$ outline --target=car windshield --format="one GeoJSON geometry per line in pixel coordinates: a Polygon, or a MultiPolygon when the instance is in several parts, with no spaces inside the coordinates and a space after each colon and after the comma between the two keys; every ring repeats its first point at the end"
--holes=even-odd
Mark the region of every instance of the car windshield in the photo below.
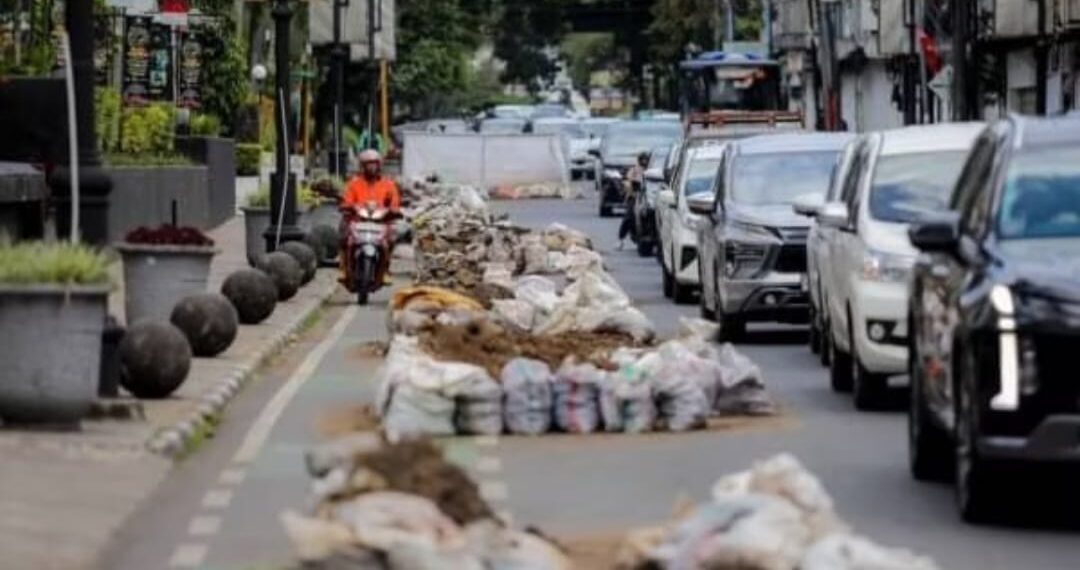
{"type": "Polygon", "coordinates": [[[733,164],[733,179],[730,199],[735,202],[751,205],[768,205],[789,204],[798,196],[817,193],[822,195],[826,192],[834,164],[839,151],[815,151],[811,152],[786,152],[737,156],[733,164]]]}
{"type": "Polygon", "coordinates": [[[1011,163],[1002,197],[998,221],[1000,238],[1005,239],[1068,237],[1080,236],[1080,146],[1035,148],[1026,150],[1011,163]]]}
{"type": "Polygon", "coordinates": [[[698,194],[712,190],[714,181],[719,167],[720,157],[715,158],[699,158],[691,159],[685,174],[685,183],[683,187],[683,193],[687,196],[698,194]]]}
{"type": "Polygon", "coordinates": [[[534,124],[533,128],[533,132],[537,134],[564,134],[570,138],[583,138],[587,136],[580,124],[575,122],[567,122],[563,123],[559,122],[546,123],[543,122],[534,124]]]}
{"type": "Polygon", "coordinates": [[[663,168],[670,150],[670,146],[661,146],[653,149],[650,154],[650,158],[648,166],[649,169],[656,168],[663,168]]]}
{"type": "Polygon", "coordinates": [[[633,155],[650,150],[655,147],[672,143],[681,133],[681,124],[658,121],[650,123],[647,127],[642,125],[635,125],[631,127],[614,127],[608,131],[604,144],[605,148],[605,155],[633,155]]]}
{"type": "Polygon", "coordinates": [[[875,168],[869,200],[869,212],[872,218],[883,222],[912,223],[920,221],[927,212],[940,211],[947,209],[955,183],[962,169],[967,153],[963,151],[938,151],[936,152],[913,153],[880,157],[875,168]]]}

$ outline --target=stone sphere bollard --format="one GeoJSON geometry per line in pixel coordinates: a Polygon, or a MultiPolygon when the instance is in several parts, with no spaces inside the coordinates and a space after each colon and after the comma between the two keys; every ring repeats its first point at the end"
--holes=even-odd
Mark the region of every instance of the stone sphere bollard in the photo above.
{"type": "Polygon", "coordinates": [[[270,316],[275,309],[278,297],[278,290],[272,278],[262,271],[255,269],[241,269],[229,275],[222,285],[221,292],[231,303],[237,312],[240,324],[251,325],[260,323],[270,316]]]}
{"type": "Polygon", "coordinates": [[[301,285],[307,284],[315,277],[318,266],[318,261],[316,253],[311,246],[302,242],[292,241],[281,244],[280,250],[292,256],[299,264],[303,272],[301,285]]]}
{"type": "Polygon", "coordinates": [[[204,293],[183,298],[174,308],[170,319],[173,324],[185,334],[195,357],[213,357],[225,351],[235,340],[238,330],[238,314],[231,301],[219,293],[204,293]]]}
{"type": "Polygon", "coordinates": [[[171,324],[151,321],[143,321],[129,327],[119,347],[121,367],[121,385],[136,397],[147,399],[161,399],[169,396],[183,383],[189,373],[192,356],[191,349],[183,333],[171,324]]]}
{"type": "Polygon", "coordinates": [[[340,238],[338,230],[335,227],[325,224],[314,226],[305,238],[305,243],[308,243],[315,251],[320,262],[327,265],[331,264],[337,259],[340,242],[340,238]]]}
{"type": "Polygon", "coordinates": [[[263,264],[260,268],[270,276],[276,286],[279,301],[284,301],[294,297],[302,282],[303,270],[294,257],[282,251],[276,251],[263,258],[263,264]]]}

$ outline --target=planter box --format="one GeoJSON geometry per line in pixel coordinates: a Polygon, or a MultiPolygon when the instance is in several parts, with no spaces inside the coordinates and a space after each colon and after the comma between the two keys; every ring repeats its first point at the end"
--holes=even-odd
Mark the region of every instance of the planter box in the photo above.
{"type": "Polygon", "coordinates": [[[211,260],[217,251],[212,247],[153,245],[122,243],[116,246],[123,259],[125,294],[125,319],[129,326],[143,320],[168,322],[173,309],[178,302],[187,296],[206,292],[211,260]]]}
{"type": "Polygon", "coordinates": [[[18,286],[0,285],[0,362],[4,363],[0,370],[0,418],[9,423],[33,423],[68,424],[77,422],[86,414],[97,394],[103,330],[105,322],[108,286],[67,287],[55,285],[18,286]]]}
{"type": "Polygon", "coordinates": [[[250,196],[259,192],[259,176],[242,176],[235,179],[235,203],[239,212],[243,210],[242,204],[247,204],[250,196]]]}
{"type": "Polygon", "coordinates": [[[235,215],[236,201],[236,176],[235,143],[233,139],[213,137],[176,137],[176,149],[195,161],[207,166],[208,216],[208,227],[213,227],[221,224],[235,215]]]}
{"type": "Polygon", "coordinates": [[[121,242],[129,231],[142,226],[154,227],[171,222],[172,208],[174,201],[177,207],[177,225],[208,229],[214,226],[210,212],[210,202],[208,186],[208,168],[204,166],[171,166],[167,167],[109,167],[107,171],[113,183],[113,189],[110,195],[108,218],[109,242],[121,242]]]}

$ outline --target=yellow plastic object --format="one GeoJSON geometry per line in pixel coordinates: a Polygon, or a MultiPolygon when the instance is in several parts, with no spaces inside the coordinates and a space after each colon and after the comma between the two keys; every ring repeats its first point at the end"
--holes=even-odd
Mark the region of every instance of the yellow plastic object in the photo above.
{"type": "Polygon", "coordinates": [[[459,308],[476,311],[483,312],[484,308],[479,302],[472,298],[444,288],[429,286],[417,286],[401,289],[394,293],[391,302],[391,310],[400,310],[415,302],[422,302],[435,305],[444,308],[459,308]]]}

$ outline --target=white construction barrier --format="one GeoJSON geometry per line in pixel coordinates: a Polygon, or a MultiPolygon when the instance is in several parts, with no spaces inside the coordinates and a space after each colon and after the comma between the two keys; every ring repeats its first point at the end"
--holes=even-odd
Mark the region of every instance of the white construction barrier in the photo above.
{"type": "Polygon", "coordinates": [[[436,175],[444,182],[473,185],[482,188],[568,182],[568,165],[561,136],[554,134],[488,135],[476,133],[464,134],[405,132],[403,174],[406,179],[421,178],[436,175]]]}

